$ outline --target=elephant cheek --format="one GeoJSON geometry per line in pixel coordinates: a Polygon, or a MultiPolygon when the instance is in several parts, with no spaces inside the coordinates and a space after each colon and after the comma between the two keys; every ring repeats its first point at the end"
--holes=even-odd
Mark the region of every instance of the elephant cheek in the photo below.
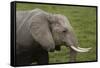
{"type": "Polygon", "coordinates": [[[67,47],[68,46],[74,45],[74,41],[71,35],[65,35],[64,39],[63,37],[63,41],[67,47]]]}

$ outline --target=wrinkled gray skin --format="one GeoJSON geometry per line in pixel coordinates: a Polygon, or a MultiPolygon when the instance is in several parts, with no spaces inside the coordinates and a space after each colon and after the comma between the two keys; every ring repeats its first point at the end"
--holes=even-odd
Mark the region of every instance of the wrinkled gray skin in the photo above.
{"type": "MultiPolygon", "coordinates": [[[[17,26],[15,27],[17,27],[16,34],[17,32],[16,41],[16,55],[17,57],[16,61],[16,65],[28,65],[35,61],[36,62],[39,64],[48,64],[49,57],[48,56],[48,51],[54,52],[52,51],[56,50],[60,50],[60,46],[63,44],[67,47],[71,48],[70,49],[70,57],[69,55],[70,60],[68,61],[73,62],[75,62],[76,59],[77,49],[76,49],[70,46],[78,47],[77,46],[78,42],[77,41],[76,36],[75,38],[74,32],[67,18],[63,15],[58,14],[54,14],[48,13],[40,9],[35,9],[31,11],[17,11],[16,16],[16,22],[17,26]]],[[[82,51],[82,47],[80,50],[82,51]]],[[[85,50],[84,47],[83,50],[85,50]]]]}

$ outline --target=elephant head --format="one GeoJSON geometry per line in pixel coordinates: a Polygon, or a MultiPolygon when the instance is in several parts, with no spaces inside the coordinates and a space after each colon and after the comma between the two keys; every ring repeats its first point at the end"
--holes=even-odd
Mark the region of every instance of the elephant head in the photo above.
{"type": "Polygon", "coordinates": [[[40,43],[43,48],[48,51],[54,51],[56,46],[60,47],[60,45],[64,44],[65,46],[70,48],[70,53],[71,51],[70,55],[70,59],[71,57],[70,61],[74,61],[75,59],[76,53],[79,52],[87,52],[92,48],[81,48],[78,46],[78,42],[76,36],[75,38],[75,34],[72,27],[69,22],[67,18],[63,15],[57,14],[53,14],[49,13],[39,10],[39,13],[34,15],[35,16],[31,17],[30,31],[35,40],[40,43]]]}
{"type": "Polygon", "coordinates": [[[76,37],[73,29],[70,23],[69,22],[68,18],[63,15],[59,14],[53,14],[48,16],[50,17],[48,18],[50,25],[50,27],[54,41],[55,41],[56,46],[59,45],[63,44],[64,42],[66,47],[67,46],[74,50],[74,51],[79,52],[86,52],[90,50],[92,48],[82,48],[78,46],[78,44],[79,46],[78,41],[76,37]]]}

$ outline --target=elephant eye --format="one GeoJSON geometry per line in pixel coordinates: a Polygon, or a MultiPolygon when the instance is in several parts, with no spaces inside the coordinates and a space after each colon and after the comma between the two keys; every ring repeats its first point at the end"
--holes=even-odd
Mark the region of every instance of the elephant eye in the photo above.
{"type": "Polygon", "coordinates": [[[64,30],[63,33],[64,31],[64,33],[68,31],[64,30]]]}
{"type": "Polygon", "coordinates": [[[66,33],[67,31],[67,29],[66,29],[62,31],[64,32],[62,33],[66,33]]]}

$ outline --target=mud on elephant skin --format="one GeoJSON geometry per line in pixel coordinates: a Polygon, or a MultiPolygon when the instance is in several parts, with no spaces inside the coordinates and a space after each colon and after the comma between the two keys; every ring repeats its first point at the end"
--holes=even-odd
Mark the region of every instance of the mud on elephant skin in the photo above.
{"type": "Polygon", "coordinates": [[[48,52],[50,51],[52,52],[56,50],[60,50],[61,45],[64,44],[64,46],[69,47],[70,49],[70,55],[69,62],[75,62],[76,58],[77,52],[87,52],[92,48],[81,48],[78,46],[78,42],[72,27],[67,18],[63,15],[59,14],[55,14],[49,13],[40,9],[33,9],[35,10],[27,11],[17,11],[16,14],[16,25],[17,23],[16,28],[17,28],[16,31],[16,59],[17,57],[16,61],[16,65],[28,65],[35,61],[36,62],[39,64],[48,64],[49,60],[48,52]]]}

